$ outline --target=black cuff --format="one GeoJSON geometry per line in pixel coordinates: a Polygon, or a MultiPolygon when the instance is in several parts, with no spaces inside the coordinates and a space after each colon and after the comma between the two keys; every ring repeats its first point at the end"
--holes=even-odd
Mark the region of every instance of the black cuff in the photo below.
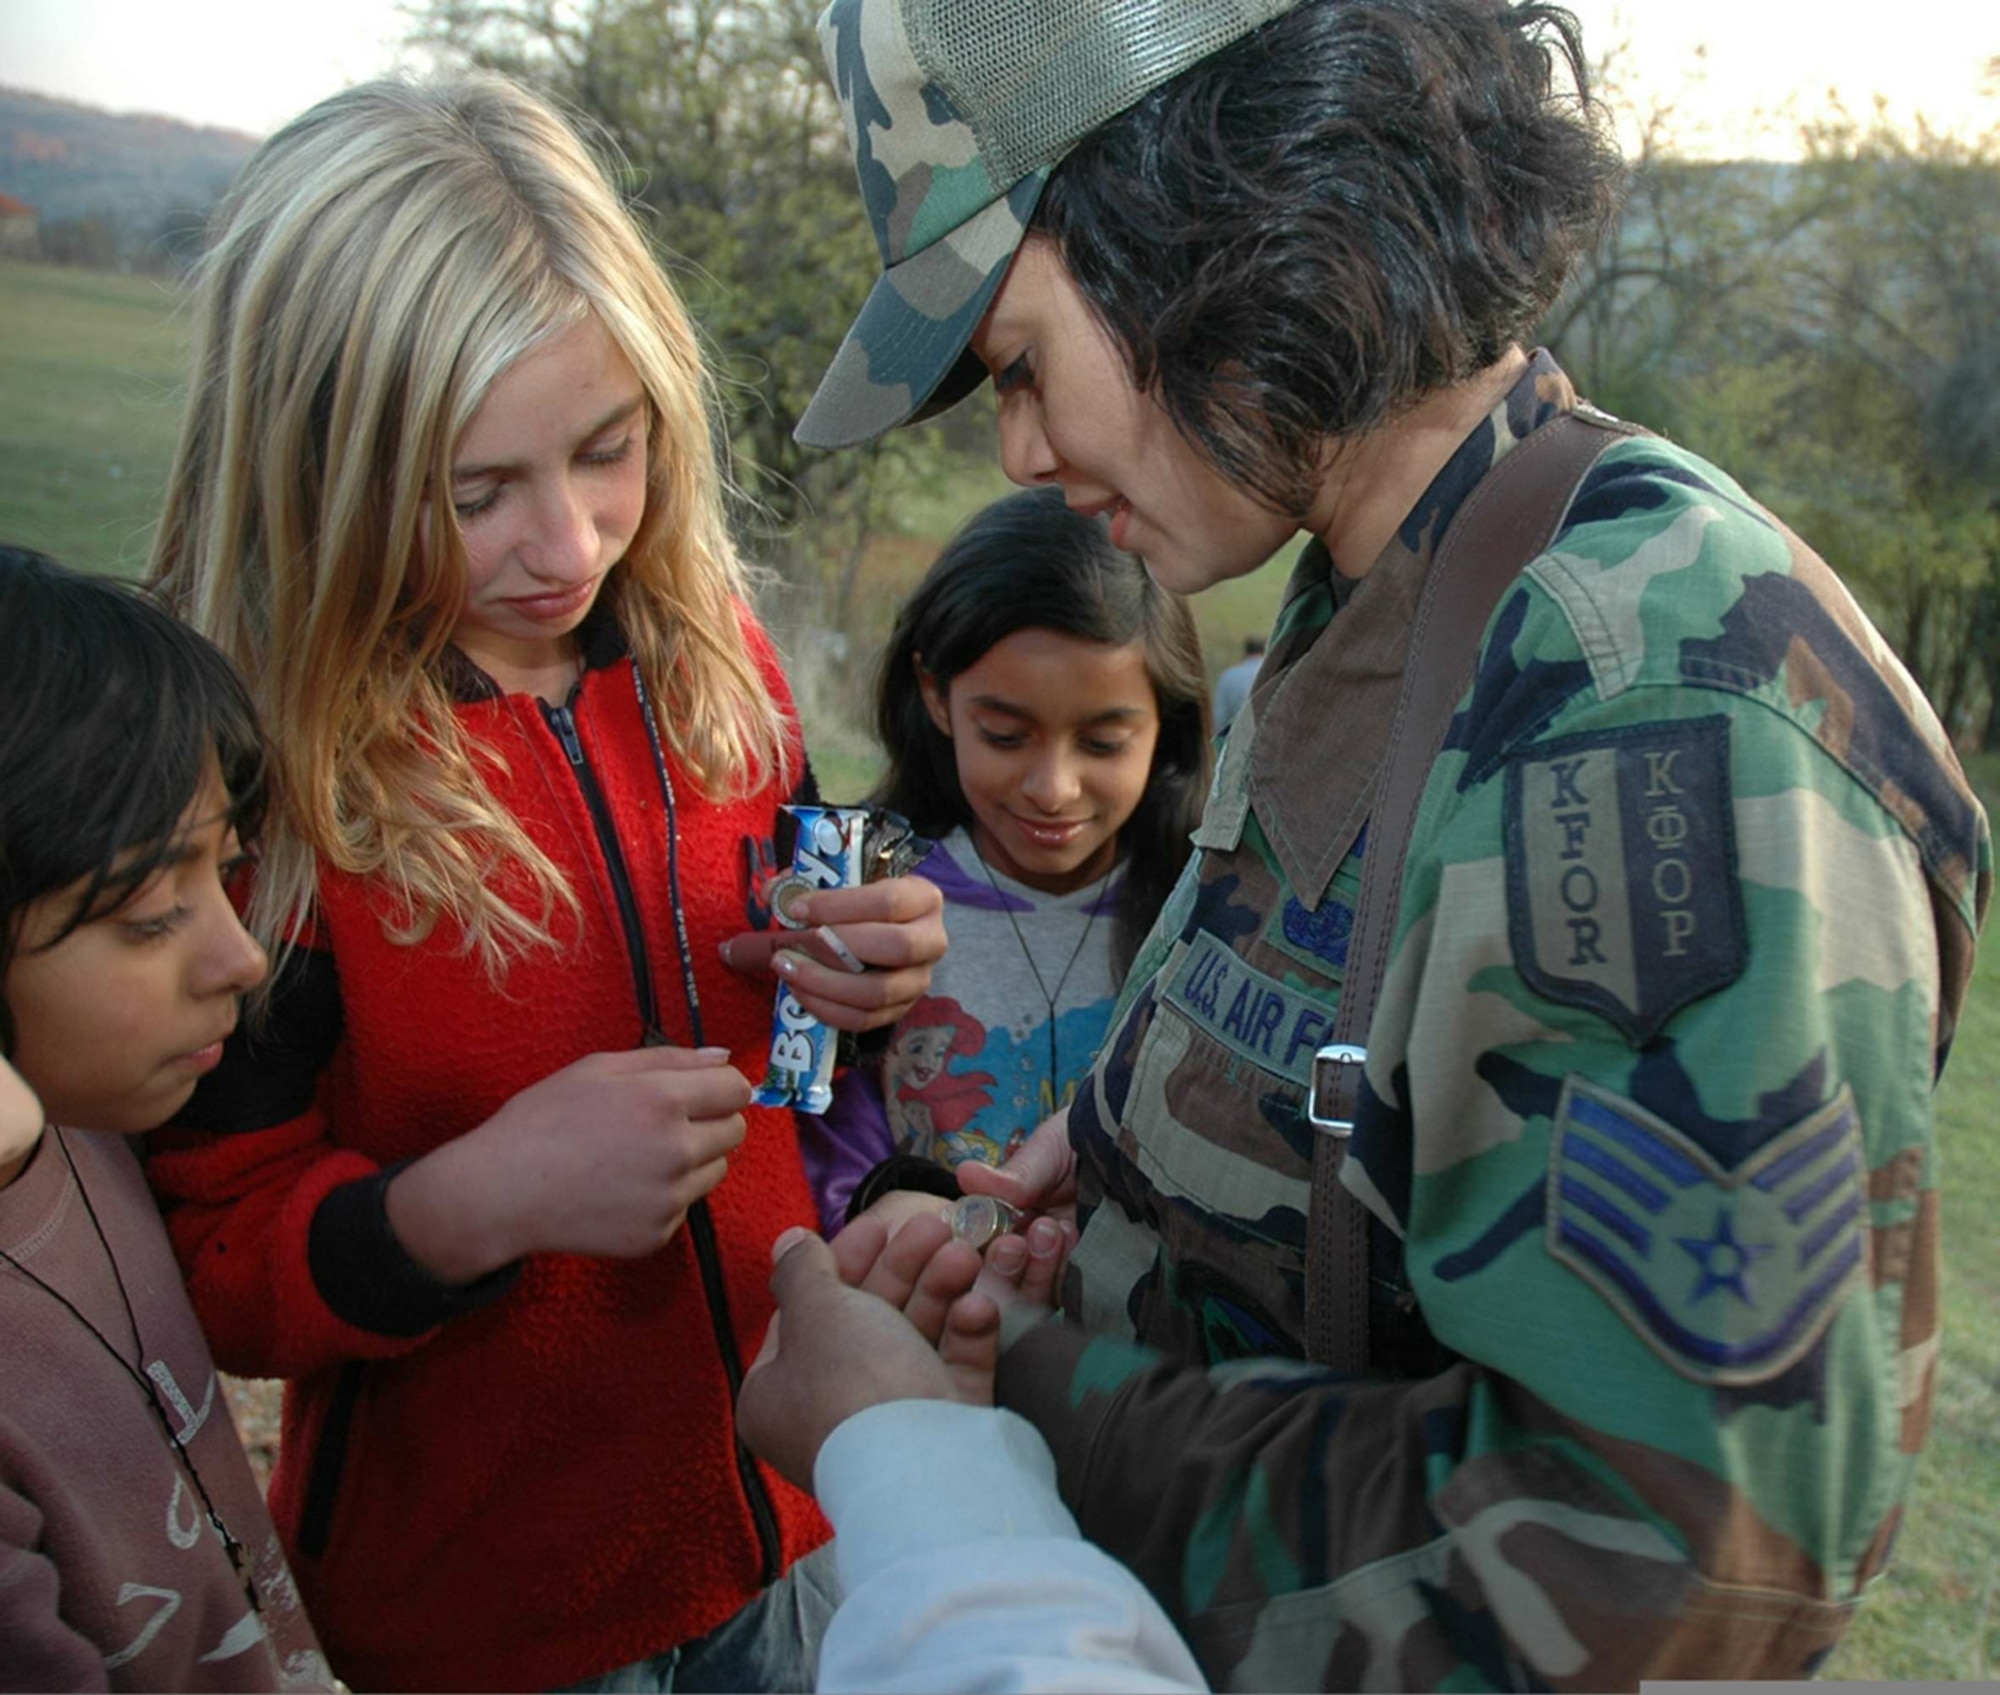
{"type": "Polygon", "coordinates": [[[316,1288],[336,1316],[356,1328],[387,1336],[412,1337],[492,1303],[511,1288],[521,1272],[518,1260],[461,1287],[443,1283],[411,1257],[393,1231],[386,1214],[387,1185],[412,1161],[405,1160],[329,1191],[316,1210],[309,1231],[308,1262],[316,1288]]]}
{"type": "Polygon", "coordinates": [[[899,1152],[873,1167],[857,1186],[847,1207],[846,1220],[850,1223],[886,1194],[897,1191],[915,1191],[953,1200],[961,1198],[963,1192],[953,1171],[918,1155],[899,1152]]]}

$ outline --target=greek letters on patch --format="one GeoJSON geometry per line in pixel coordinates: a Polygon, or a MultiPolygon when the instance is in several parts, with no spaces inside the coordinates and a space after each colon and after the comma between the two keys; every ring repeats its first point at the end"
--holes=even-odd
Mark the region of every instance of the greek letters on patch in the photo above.
{"type": "Polygon", "coordinates": [[[1547,1252],[1591,1284],[1662,1359],[1689,1379],[1717,1386],[1765,1381],[1798,1361],[1815,1344],[1866,1267],[1867,1177],[1860,1121],[1850,1091],[1782,1131],[1732,1171],[1724,1171],[1699,1145],[1635,1103],[1573,1076],[1566,1081],[1552,1135],[1545,1228],[1547,1252]]]}
{"type": "Polygon", "coordinates": [[[1508,764],[1505,783],[1504,834],[1510,946],[1516,967],[1533,990],[1553,1001],[1597,1011],[1639,1046],[1649,1042],[1679,1009],[1733,981],[1745,969],[1747,945],[1737,871],[1728,765],[1728,719],[1715,716],[1578,735],[1532,746],[1508,764]]]}

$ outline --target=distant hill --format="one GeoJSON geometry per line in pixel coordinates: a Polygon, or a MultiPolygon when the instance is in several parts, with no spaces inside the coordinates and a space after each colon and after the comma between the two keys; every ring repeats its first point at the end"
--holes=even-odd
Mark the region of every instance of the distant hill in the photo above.
{"type": "Polygon", "coordinates": [[[111,111],[0,85],[0,188],[39,212],[45,236],[52,228],[97,220],[122,262],[146,262],[164,228],[187,227],[207,211],[257,145],[259,138],[237,131],[193,125],[163,116],[111,111]]]}

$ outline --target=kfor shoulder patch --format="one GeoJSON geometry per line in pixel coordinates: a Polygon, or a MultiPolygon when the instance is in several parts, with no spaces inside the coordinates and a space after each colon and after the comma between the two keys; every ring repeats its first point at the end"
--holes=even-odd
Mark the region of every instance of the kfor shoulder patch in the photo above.
{"type": "Polygon", "coordinates": [[[1635,1103],[1571,1076],[1559,1101],[1552,1140],[1545,1225],[1547,1251],[1599,1291],[1653,1350],[1681,1375],[1705,1384],[1738,1385],[1764,1381],[1791,1366],[1813,1345],[1866,1265],[1867,1177],[1860,1122],[1849,1090],[1768,1142],[1733,1171],[1723,1171],[1699,1145],[1635,1103]]]}
{"type": "Polygon", "coordinates": [[[1682,1007],[1732,982],[1745,968],[1747,945],[1737,873],[1728,764],[1728,719],[1717,716],[1578,735],[1533,745],[1512,759],[1505,774],[1504,831],[1510,945],[1516,967],[1531,987],[1553,1001],[1594,1010],[1642,1046],[1682,1007]]]}

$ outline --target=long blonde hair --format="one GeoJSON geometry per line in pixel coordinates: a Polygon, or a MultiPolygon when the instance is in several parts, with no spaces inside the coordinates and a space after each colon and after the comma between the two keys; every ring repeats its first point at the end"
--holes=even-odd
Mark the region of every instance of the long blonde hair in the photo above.
{"type": "Polygon", "coordinates": [[[696,331],[632,219],[575,131],[542,100],[498,74],[468,73],[431,81],[382,80],[351,88],[316,105],[261,145],[221,204],[197,284],[194,368],[150,573],[180,610],[243,670],[275,746],[279,775],[250,922],[266,945],[280,945],[312,909],[318,856],[341,871],[378,879],[398,898],[392,934],[415,941],[448,917],[498,978],[511,954],[551,943],[551,918],[577,896],[488,786],[498,756],[469,744],[453,714],[446,649],[466,592],[465,555],[449,494],[453,449],[494,380],[529,349],[593,313],[638,373],[649,400],[647,499],[638,533],[605,587],[675,755],[716,798],[788,779],[787,727],[759,674],[737,613],[747,576],[728,537],[712,426],[713,390],[696,331]]]}

